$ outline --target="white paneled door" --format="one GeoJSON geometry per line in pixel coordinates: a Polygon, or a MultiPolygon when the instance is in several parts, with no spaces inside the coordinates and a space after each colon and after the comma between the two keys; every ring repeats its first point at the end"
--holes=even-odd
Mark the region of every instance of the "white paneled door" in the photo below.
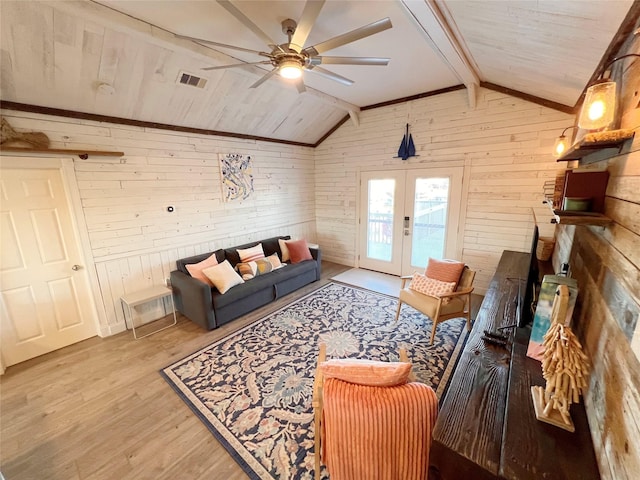
{"type": "Polygon", "coordinates": [[[60,170],[56,169],[19,169],[3,168],[0,172],[0,289],[1,353],[4,366],[9,366],[96,335],[95,309],[91,300],[91,291],[79,248],[60,170]]]}
{"type": "Polygon", "coordinates": [[[395,275],[408,275],[415,271],[424,270],[429,257],[438,258],[456,258],[459,254],[457,247],[458,224],[463,172],[463,168],[405,170],[378,172],[365,172],[361,173],[359,267],[395,275]]]}

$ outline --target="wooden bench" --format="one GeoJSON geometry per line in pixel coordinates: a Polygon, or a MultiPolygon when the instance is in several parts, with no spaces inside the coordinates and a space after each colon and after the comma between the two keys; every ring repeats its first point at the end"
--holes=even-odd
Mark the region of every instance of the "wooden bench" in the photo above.
{"type": "Polygon", "coordinates": [[[571,415],[577,431],[572,433],[536,420],[530,390],[531,385],[544,385],[540,362],[525,356],[531,326],[501,330],[510,337],[506,347],[487,344],[481,338],[485,329],[495,331],[500,327],[513,325],[524,312],[524,299],[530,262],[529,253],[504,251],[452,378],[441,408],[434,432],[430,458],[429,480],[471,479],[475,480],[494,479],[524,480],[529,479],[600,479],[583,403],[571,405],[571,415]]]}

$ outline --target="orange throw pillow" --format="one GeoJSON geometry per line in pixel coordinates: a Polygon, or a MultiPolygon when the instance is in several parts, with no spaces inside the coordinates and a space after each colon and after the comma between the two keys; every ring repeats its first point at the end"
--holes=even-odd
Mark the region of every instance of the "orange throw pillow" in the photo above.
{"type": "Polygon", "coordinates": [[[313,259],[305,239],[301,239],[299,240],[293,240],[285,242],[289,251],[290,260],[293,264],[301,262],[305,260],[309,260],[313,259]]]}
{"type": "Polygon", "coordinates": [[[425,273],[427,277],[438,280],[442,282],[455,282],[454,290],[458,283],[465,265],[464,263],[453,260],[448,260],[446,259],[440,260],[429,258],[428,264],[425,273]]]}
{"type": "Polygon", "coordinates": [[[336,378],[347,382],[361,385],[389,387],[407,383],[411,370],[412,364],[404,362],[387,362],[350,358],[352,359],[333,359],[320,363],[320,369],[326,378],[336,378]]]}

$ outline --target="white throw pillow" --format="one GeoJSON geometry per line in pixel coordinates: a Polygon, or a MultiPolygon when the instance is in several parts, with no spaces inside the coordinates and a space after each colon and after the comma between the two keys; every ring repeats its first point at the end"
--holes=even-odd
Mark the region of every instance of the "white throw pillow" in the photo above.
{"type": "Polygon", "coordinates": [[[265,256],[261,242],[255,246],[245,249],[237,249],[241,262],[246,263],[256,260],[260,258],[264,258],[265,256]]]}
{"type": "Polygon", "coordinates": [[[279,244],[282,255],[282,261],[285,262],[289,261],[290,257],[288,246],[286,244],[286,240],[280,239],[278,239],[279,244]]]}
{"type": "Polygon", "coordinates": [[[226,260],[215,266],[203,270],[204,275],[211,280],[213,284],[219,291],[222,294],[226,293],[231,287],[245,282],[235,271],[229,262],[226,260]]]}

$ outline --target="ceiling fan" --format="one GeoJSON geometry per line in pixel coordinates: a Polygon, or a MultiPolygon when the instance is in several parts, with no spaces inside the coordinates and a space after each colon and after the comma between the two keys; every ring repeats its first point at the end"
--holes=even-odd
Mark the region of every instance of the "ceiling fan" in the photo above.
{"type": "Polygon", "coordinates": [[[319,65],[333,64],[352,65],[377,65],[386,66],[390,58],[368,57],[319,56],[325,52],[380,32],[392,27],[390,19],[385,18],[317,44],[303,48],[309,34],[326,0],[308,0],[305,5],[299,22],[289,19],[282,21],[282,31],[288,38],[287,42],[278,45],[273,40],[228,0],[216,0],[219,4],[269,46],[271,52],[264,52],[193,37],[177,35],[181,38],[259,55],[268,58],[266,60],[203,68],[203,70],[216,70],[250,65],[269,64],[275,67],[255,82],[250,88],[256,88],[277,73],[282,77],[294,80],[300,94],[306,90],[301,76],[303,70],[315,72],[345,85],[353,85],[353,81],[323,68],[319,65]]]}

